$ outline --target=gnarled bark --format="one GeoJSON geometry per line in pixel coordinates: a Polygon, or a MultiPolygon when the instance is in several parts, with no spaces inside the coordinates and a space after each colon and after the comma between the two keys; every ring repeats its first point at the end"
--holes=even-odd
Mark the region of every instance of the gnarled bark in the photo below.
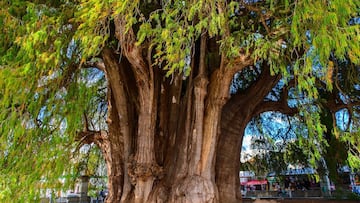
{"type": "Polygon", "coordinates": [[[217,151],[216,170],[216,182],[219,189],[220,199],[225,202],[237,202],[240,197],[241,199],[239,173],[240,163],[240,150],[242,146],[242,140],[244,135],[244,131],[247,124],[253,117],[263,112],[272,110],[287,113],[293,113],[297,110],[289,108],[286,102],[287,94],[287,89],[283,89],[281,96],[278,101],[266,101],[264,99],[271,90],[277,84],[280,79],[279,75],[271,76],[269,68],[265,66],[263,66],[261,75],[258,78],[255,83],[250,86],[246,91],[233,96],[224,107],[222,112],[221,127],[221,133],[217,151]]]}
{"type": "MultiPolygon", "coordinates": [[[[118,34],[123,31],[122,19],[115,19],[117,36],[121,43],[122,55],[118,56],[110,47],[102,51],[103,67],[108,84],[109,131],[106,144],[99,145],[107,162],[109,178],[115,178],[109,182],[109,189],[111,193],[107,201],[112,202],[213,202],[222,201],[222,193],[219,200],[218,186],[215,182],[215,169],[216,153],[220,132],[221,111],[229,98],[229,88],[234,74],[252,63],[252,59],[242,56],[230,63],[223,57],[219,67],[206,63],[208,56],[206,52],[208,43],[213,43],[204,36],[197,42],[193,57],[191,75],[184,81],[180,75],[164,79],[165,72],[151,65],[151,49],[146,47],[139,47],[135,45],[131,31],[125,36],[118,34]]],[[[240,154],[231,154],[231,158],[240,154]]],[[[233,152],[238,153],[238,149],[233,152]]]]}

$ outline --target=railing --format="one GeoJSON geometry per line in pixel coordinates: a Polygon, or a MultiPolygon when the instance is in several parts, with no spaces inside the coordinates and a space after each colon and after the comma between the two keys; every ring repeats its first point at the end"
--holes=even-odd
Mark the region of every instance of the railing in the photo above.
{"type": "Polygon", "coordinates": [[[250,198],[254,197],[258,198],[262,198],[281,197],[295,197],[293,198],[300,197],[321,197],[321,190],[319,189],[315,189],[317,190],[303,190],[305,191],[299,190],[291,191],[291,195],[289,191],[247,191],[245,197],[249,197],[250,198]]]}

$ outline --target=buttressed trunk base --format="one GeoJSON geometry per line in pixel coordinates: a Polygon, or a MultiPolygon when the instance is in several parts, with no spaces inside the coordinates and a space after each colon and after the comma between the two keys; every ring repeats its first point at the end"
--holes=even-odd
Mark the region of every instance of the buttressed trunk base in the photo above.
{"type": "MultiPolygon", "coordinates": [[[[130,30],[126,39],[121,34],[117,35],[123,50],[120,62],[114,50],[106,49],[102,52],[104,70],[108,84],[109,128],[107,140],[108,145],[99,145],[103,152],[108,166],[109,178],[116,178],[116,182],[110,180],[108,186],[111,193],[106,202],[133,202],[137,203],[148,202],[221,202],[222,194],[219,195],[218,186],[225,185],[214,181],[226,180],[215,176],[216,152],[220,133],[221,112],[229,97],[229,90],[233,75],[238,71],[249,65],[252,61],[242,56],[228,67],[228,64],[224,58],[221,67],[210,67],[212,71],[208,72],[210,64],[206,63],[208,57],[206,53],[208,40],[205,34],[197,44],[191,65],[192,73],[184,80],[180,74],[169,79],[164,77],[166,72],[151,65],[151,51],[148,51],[148,56],[144,58],[142,50],[129,40],[128,37],[134,37],[130,30]],[[109,146],[114,154],[108,155],[109,146]]],[[[121,33],[122,27],[121,19],[115,19],[117,26],[117,33],[121,33]]]]}

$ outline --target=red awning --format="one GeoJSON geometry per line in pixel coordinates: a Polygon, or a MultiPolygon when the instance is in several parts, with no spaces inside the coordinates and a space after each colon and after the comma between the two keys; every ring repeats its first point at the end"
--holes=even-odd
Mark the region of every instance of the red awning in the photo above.
{"type": "Polygon", "coordinates": [[[247,182],[242,182],[241,185],[266,185],[267,184],[267,180],[251,180],[247,182]]]}

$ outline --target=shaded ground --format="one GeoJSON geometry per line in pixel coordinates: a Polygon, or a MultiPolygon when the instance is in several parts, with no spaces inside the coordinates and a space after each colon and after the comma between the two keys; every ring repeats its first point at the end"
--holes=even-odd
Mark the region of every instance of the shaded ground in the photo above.
{"type": "Polygon", "coordinates": [[[242,203],[360,203],[360,200],[341,200],[331,199],[313,198],[301,198],[283,199],[258,199],[244,198],[242,201],[242,203]]]}

